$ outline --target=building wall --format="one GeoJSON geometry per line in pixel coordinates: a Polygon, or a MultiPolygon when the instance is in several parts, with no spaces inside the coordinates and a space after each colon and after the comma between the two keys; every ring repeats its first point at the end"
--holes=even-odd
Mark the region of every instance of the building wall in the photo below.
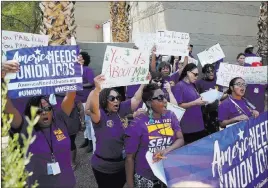
{"type": "Polygon", "coordinates": [[[184,32],[190,33],[190,43],[194,45],[193,53],[197,59],[196,54],[219,42],[226,56],[225,61],[234,62],[237,54],[244,51],[245,48],[248,44],[257,45],[257,21],[258,19],[260,2],[132,2],[131,7],[132,37],[139,32],[154,32],[159,29],[165,29],[173,31],[184,32]]]}
{"type": "Polygon", "coordinates": [[[109,2],[87,2],[77,1],[75,5],[75,12],[74,12],[76,24],[77,24],[77,41],[84,42],[103,42],[103,32],[102,28],[97,29],[95,27],[96,23],[102,27],[102,24],[106,21],[110,19],[109,4],[109,2]]]}

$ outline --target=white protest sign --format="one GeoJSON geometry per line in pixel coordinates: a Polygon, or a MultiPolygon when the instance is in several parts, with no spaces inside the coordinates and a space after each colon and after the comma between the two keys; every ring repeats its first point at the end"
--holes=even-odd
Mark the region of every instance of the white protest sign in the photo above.
{"type": "Polygon", "coordinates": [[[245,59],[245,63],[250,64],[252,64],[254,62],[261,62],[262,58],[260,57],[246,57],[245,59]]]}
{"type": "MultiPolygon", "coordinates": [[[[5,62],[6,60],[6,51],[23,48],[34,47],[43,46],[47,46],[48,44],[48,35],[43,35],[28,33],[17,32],[2,30],[2,62],[5,62]]],[[[16,75],[16,73],[8,73],[5,78],[8,79],[15,79],[16,75]]]]}
{"type": "Polygon", "coordinates": [[[188,58],[188,64],[193,63],[197,66],[198,64],[198,60],[195,59],[190,57],[189,55],[188,58]]]}
{"type": "Polygon", "coordinates": [[[139,84],[148,84],[149,80],[147,78],[149,71],[149,60],[148,53],[144,53],[138,50],[134,49],[126,48],[111,46],[107,46],[104,58],[102,70],[102,74],[105,76],[106,80],[102,85],[102,88],[116,87],[121,86],[125,86],[139,84]]]}
{"type": "Polygon", "coordinates": [[[135,45],[139,48],[140,51],[144,52],[148,52],[150,53],[152,49],[155,44],[156,40],[156,33],[140,33],[134,36],[134,41],[135,45]]]}
{"type": "Polygon", "coordinates": [[[232,79],[236,77],[241,77],[245,80],[247,84],[267,84],[267,66],[251,67],[245,67],[237,65],[225,63],[221,63],[217,74],[217,82],[215,82],[219,85],[228,87],[231,80],[232,79]]]}
{"type": "Polygon", "coordinates": [[[216,100],[220,100],[223,94],[224,93],[217,91],[219,90],[213,89],[210,90],[205,92],[199,95],[203,98],[201,99],[208,102],[208,104],[214,103],[216,100]]]}
{"type": "Polygon", "coordinates": [[[185,33],[172,31],[157,31],[156,36],[156,54],[166,55],[183,56],[188,56],[189,54],[188,46],[190,41],[190,38],[189,33],[185,33]]]}
{"type": "Polygon", "coordinates": [[[178,119],[180,121],[184,114],[185,113],[185,109],[182,108],[178,106],[171,103],[167,103],[167,110],[169,110],[173,112],[174,112],[178,119]]]}
{"type": "Polygon", "coordinates": [[[157,178],[167,185],[167,182],[164,170],[163,164],[163,160],[157,161],[159,162],[154,162],[153,159],[153,153],[152,153],[149,151],[147,151],[146,155],[146,159],[152,171],[157,178]]]}
{"type": "Polygon", "coordinates": [[[204,51],[197,54],[198,57],[202,66],[202,67],[206,64],[210,64],[214,63],[219,60],[224,58],[225,56],[223,51],[221,47],[220,48],[220,44],[219,43],[215,45],[204,51]]]}

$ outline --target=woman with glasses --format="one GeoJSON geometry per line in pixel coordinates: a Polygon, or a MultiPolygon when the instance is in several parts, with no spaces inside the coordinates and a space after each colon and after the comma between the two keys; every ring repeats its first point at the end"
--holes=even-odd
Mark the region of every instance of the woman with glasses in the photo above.
{"type": "Polygon", "coordinates": [[[260,113],[252,108],[255,108],[244,98],[243,97],[245,94],[246,90],[246,86],[247,86],[244,79],[240,77],[235,77],[237,78],[234,78],[230,81],[229,86],[227,93],[229,94],[228,98],[223,101],[219,106],[218,111],[218,119],[220,123],[220,127],[222,128],[226,128],[226,126],[232,124],[236,123],[240,121],[248,120],[251,116],[257,117],[260,113]]]}
{"type": "MultiPolygon", "coordinates": [[[[207,64],[202,68],[202,72],[204,76],[203,78],[197,81],[196,82],[196,86],[199,93],[200,94],[210,90],[211,89],[215,89],[222,92],[223,90],[224,89],[220,86],[216,85],[216,81],[214,72],[215,70],[213,65],[211,64],[207,64]]],[[[219,130],[219,124],[217,119],[218,117],[218,108],[219,102],[217,99],[214,103],[206,105],[207,106],[202,106],[202,109],[205,126],[209,134],[215,133],[215,132],[219,130]]]]}
{"type": "MultiPolygon", "coordinates": [[[[67,92],[61,104],[61,111],[54,110],[47,97],[43,96],[31,97],[28,102],[25,109],[25,115],[32,119],[31,107],[37,107],[37,113],[40,117],[34,128],[33,135],[36,137],[34,141],[29,147],[28,153],[29,152],[33,154],[29,163],[26,167],[28,172],[33,172],[32,176],[28,177],[27,183],[29,187],[37,181],[40,187],[75,187],[75,177],[71,165],[71,149],[70,139],[68,135],[67,126],[66,122],[70,121],[70,115],[74,105],[74,101],[76,96],[76,92],[67,92]]],[[[14,114],[13,120],[11,123],[11,133],[23,133],[27,138],[27,128],[28,124],[25,118],[14,106],[9,98],[7,96],[7,103],[4,112],[10,114],[14,114]]],[[[4,63],[10,67],[4,69],[4,72],[19,71],[19,63],[13,60],[4,63]]]]}
{"type": "Polygon", "coordinates": [[[131,114],[138,107],[141,102],[142,98],[142,90],[145,85],[141,85],[135,95],[129,100],[121,102],[120,98],[121,98],[117,91],[113,88],[106,88],[101,91],[101,85],[105,79],[104,75],[100,75],[94,78],[95,85],[95,89],[91,92],[88,98],[86,106],[86,110],[90,115],[92,120],[96,138],[96,149],[92,157],[91,162],[92,169],[97,182],[99,188],[108,188],[106,187],[122,188],[126,181],[125,175],[124,154],[124,130],[128,124],[127,120],[126,115],[131,114]]]}
{"type": "Polygon", "coordinates": [[[127,185],[131,188],[135,187],[144,188],[158,188],[165,187],[163,183],[156,177],[154,175],[147,161],[145,156],[147,152],[151,152],[153,155],[153,160],[157,162],[171,151],[183,146],[184,142],[178,119],[174,113],[166,109],[166,105],[167,101],[163,92],[157,84],[148,84],[143,90],[142,100],[146,105],[148,112],[139,114],[127,128],[125,132],[126,137],[125,141],[126,159],[126,167],[127,185]]]}
{"type": "Polygon", "coordinates": [[[202,99],[199,94],[195,85],[198,77],[198,69],[195,64],[191,63],[192,64],[187,64],[183,70],[181,75],[179,79],[179,83],[174,87],[173,93],[177,101],[178,105],[182,108],[186,109],[185,113],[181,120],[181,126],[184,137],[185,143],[190,143],[200,139],[207,135],[205,130],[202,112],[200,107],[208,103],[202,99]]]}

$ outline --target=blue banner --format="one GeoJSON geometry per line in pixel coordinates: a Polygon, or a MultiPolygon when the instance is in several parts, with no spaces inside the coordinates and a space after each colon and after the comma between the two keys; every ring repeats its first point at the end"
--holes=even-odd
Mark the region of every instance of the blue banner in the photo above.
{"type": "Polygon", "coordinates": [[[266,111],[257,118],[252,118],[248,121],[239,123],[224,130],[211,135],[193,143],[176,150],[167,155],[167,159],[163,161],[165,176],[169,187],[173,185],[174,187],[179,184],[183,187],[183,182],[190,181],[200,182],[211,185],[213,187],[219,187],[223,188],[230,187],[237,188],[244,187],[253,188],[268,187],[268,115],[266,111]]]}
{"type": "Polygon", "coordinates": [[[43,95],[47,95],[55,93],[62,93],[70,91],[82,90],[82,74],[81,65],[77,62],[77,58],[79,54],[79,46],[45,46],[47,47],[42,47],[24,48],[15,50],[7,51],[7,60],[17,60],[20,64],[20,71],[16,75],[16,79],[11,79],[8,85],[8,96],[11,98],[25,97],[43,95]]]}

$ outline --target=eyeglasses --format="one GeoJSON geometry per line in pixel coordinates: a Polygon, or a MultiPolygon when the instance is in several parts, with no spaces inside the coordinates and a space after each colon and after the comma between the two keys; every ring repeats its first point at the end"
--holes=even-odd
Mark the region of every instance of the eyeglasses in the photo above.
{"type": "Polygon", "coordinates": [[[43,107],[38,109],[37,112],[37,114],[40,114],[44,112],[49,112],[53,109],[52,108],[51,106],[46,106],[48,107],[43,107]]]}
{"type": "Polygon", "coordinates": [[[199,73],[195,73],[190,71],[195,77],[198,77],[199,73]]]}
{"type": "Polygon", "coordinates": [[[163,95],[159,95],[159,96],[152,98],[152,100],[158,100],[159,102],[163,102],[165,98],[166,99],[167,98],[163,95]]]}
{"type": "Polygon", "coordinates": [[[155,79],[151,80],[154,82],[162,82],[162,78],[161,80],[155,79]]]}
{"type": "Polygon", "coordinates": [[[247,87],[247,84],[238,82],[238,83],[233,84],[237,86],[240,87],[247,87]]]}
{"type": "Polygon", "coordinates": [[[115,101],[116,98],[117,101],[121,101],[121,97],[118,95],[119,96],[114,96],[110,95],[110,97],[109,95],[107,99],[109,99],[107,100],[112,102],[115,101]]]}

